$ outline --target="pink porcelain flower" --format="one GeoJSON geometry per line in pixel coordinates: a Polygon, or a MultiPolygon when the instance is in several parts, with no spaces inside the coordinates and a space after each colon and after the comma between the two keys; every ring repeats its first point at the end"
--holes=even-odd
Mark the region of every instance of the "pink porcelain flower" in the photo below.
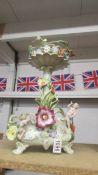
{"type": "Polygon", "coordinates": [[[54,110],[50,109],[47,107],[40,107],[39,106],[38,111],[36,115],[36,126],[40,128],[44,128],[55,123],[56,122],[55,117],[54,110]]]}

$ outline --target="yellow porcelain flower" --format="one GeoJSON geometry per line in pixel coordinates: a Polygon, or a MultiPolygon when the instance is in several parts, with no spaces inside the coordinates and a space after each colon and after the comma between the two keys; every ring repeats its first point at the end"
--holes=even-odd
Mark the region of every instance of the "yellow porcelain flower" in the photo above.
{"type": "Polygon", "coordinates": [[[38,81],[39,86],[43,87],[43,86],[47,85],[48,81],[44,79],[40,78],[38,81]]]}
{"type": "Polygon", "coordinates": [[[17,128],[14,124],[13,126],[10,126],[7,131],[7,138],[11,141],[13,141],[16,137],[17,132],[17,128]]]}

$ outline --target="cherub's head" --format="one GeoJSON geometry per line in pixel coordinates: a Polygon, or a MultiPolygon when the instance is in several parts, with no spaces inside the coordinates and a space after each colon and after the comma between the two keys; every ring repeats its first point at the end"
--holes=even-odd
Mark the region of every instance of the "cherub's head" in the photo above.
{"type": "Polygon", "coordinates": [[[80,106],[79,105],[78,103],[73,103],[71,100],[70,104],[68,104],[69,109],[70,108],[74,108],[76,109],[80,106]]]}
{"type": "Polygon", "coordinates": [[[79,104],[77,103],[73,103],[73,107],[76,109],[79,108],[79,104]]]}

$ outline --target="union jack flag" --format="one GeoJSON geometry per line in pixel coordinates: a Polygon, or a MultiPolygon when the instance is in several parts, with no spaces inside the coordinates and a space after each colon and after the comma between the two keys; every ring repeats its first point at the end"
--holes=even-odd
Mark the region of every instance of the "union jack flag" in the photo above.
{"type": "Polygon", "coordinates": [[[53,84],[56,91],[70,91],[75,89],[74,75],[72,74],[66,74],[62,75],[53,75],[52,78],[52,84],[53,84]]]}
{"type": "Polygon", "coordinates": [[[17,91],[18,91],[22,92],[21,91],[25,92],[32,91],[38,91],[39,89],[38,82],[37,84],[38,78],[39,77],[19,77],[17,80],[17,91]]]}
{"type": "Polygon", "coordinates": [[[98,70],[93,70],[95,71],[90,71],[82,73],[85,90],[86,89],[98,88],[98,70]]]}
{"type": "Polygon", "coordinates": [[[5,91],[6,89],[7,78],[0,78],[0,91],[5,91]]]}

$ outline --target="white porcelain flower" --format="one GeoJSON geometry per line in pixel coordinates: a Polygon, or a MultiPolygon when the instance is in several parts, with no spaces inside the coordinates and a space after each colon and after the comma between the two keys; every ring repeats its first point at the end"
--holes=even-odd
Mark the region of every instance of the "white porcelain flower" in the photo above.
{"type": "Polygon", "coordinates": [[[37,54],[43,55],[43,53],[41,49],[37,49],[36,51],[36,55],[37,54]]]}
{"type": "Polygon", "coordinates": [[[31,56],[36,56],[36,51],[34,49],[31,54],[31,56]]]}
{"type": "Polygon", "coordinates": [[[43,42],[47,42],[47,41],[46,37],[44,40],[43,38],[43,42]]]}
{"type": "Polygon", "coordinates": [[[44,52],[47,53],[50,51],[50,46],[49,45],[45,45],[44,48],[44,52]]]}
{"type": "Polygon", "coordinates": [[[57,46],[53,46],[52,48],[52,52],[55,54],[57,54],[59,49],[58,48],[57,46]]]}

